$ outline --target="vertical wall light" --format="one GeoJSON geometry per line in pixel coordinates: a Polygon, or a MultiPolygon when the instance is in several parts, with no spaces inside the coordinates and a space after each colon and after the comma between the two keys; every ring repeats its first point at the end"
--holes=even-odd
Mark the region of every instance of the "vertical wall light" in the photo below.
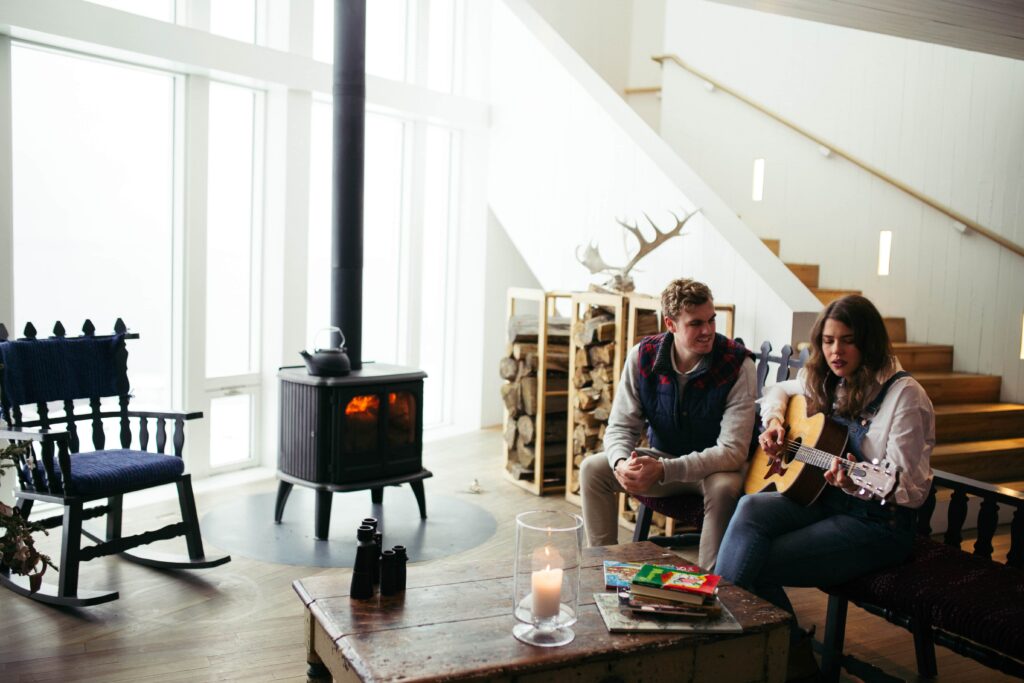
{"type": "Polygon", "coordinates": [[[892,231],[884,230],[880,232],[878,258],[878,275],[883,276],[888,276],[890,271],[892,236],[892,231]]]}
{"type": "Polygon", "coordinates": [[[1022,321],[1021,342],[1020,359],[1024,361],[1024,316],[1022,316],[1022,321]]]}
{"type": "Polygon", "coordinates": [[[765,166],[765,158],[754,159],[753,167],[752,201],[762,201],[763,197],[765,166]]]}

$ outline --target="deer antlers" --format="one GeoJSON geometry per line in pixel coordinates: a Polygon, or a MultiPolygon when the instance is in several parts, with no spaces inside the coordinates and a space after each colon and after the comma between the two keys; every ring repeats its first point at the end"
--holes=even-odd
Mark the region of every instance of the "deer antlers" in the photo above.
{"type": "Polygon", "coordinates": [[[620,219],[615,219],[619,224],[637,239],[640,248],[625,266],[613,266],[605,263],[596,244],[590,243],[586,247],[578,246],[576,250],[577,260],[593,274],[608,273],[614,275],[610,284],[615,290],[627,292],[633,290],[633,282],[628,273],[638,262],[659,246],[675,236],[680,236],[685,225],[699,210],[698,208],[681,219],[674,212],[670,212],[676,221],[676,226],[663,233],[646,213],[642,214],[654,230],[655,234],[654,239],[648,240],[639,228],[638,223],[630,224],[620,219]],[[583,247],[583,255],[579,255],[583,247]]]}

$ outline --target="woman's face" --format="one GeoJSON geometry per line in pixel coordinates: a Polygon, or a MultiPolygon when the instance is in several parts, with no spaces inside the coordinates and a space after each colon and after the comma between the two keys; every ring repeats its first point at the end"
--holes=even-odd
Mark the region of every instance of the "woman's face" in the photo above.
{"type": "Polygon", "coordinates": [[[861,366],[861,352],[854,343],[854,331],[843,323],[837,320],[829,318],[824,323],[821,341],[823,355],[831,371],[840,378],[850,377],[861,366]]]}

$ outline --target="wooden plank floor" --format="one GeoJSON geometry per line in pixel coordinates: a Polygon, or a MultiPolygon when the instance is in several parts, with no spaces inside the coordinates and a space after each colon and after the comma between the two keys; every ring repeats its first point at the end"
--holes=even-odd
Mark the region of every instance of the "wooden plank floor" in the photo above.
{"type": "MultiPolygon", "coordinates": [[[[134,681],[145,683],[180,681],[305,681],[302,606],[290,586],[293,579],[325,573],[347,574],[349,569],[322,569],[269,564],[237,556],[228,565],[201,572],[161,572],[107,557],[83,564],[80,586],[120,589],[121,600],[88,609],[74,610],[47,607],[0,589],[0,680],[5,683],[55,681],[134,681]]],[[[426,444],[424,462],[436,475],[426,482],[428,497],[433,492],[459,497],[488,509],[499,522],[495,536],[475,549],[435,562],[443,566],[512,554],[514,513],[539,507],[577,511],[561,497],[536,498],[504,479],[499,451],[502,436],[496,428],[426,444]],[[473,495],[466,490],[475,477],[484,491],[473,495]]],[[[847,635],[848,651],[898,677],[916,681],[911,636],[904,631],[851,606],[847,635]]],[[[939,681],[982,680],[1012,680],[938,647],[939,681]]],[[[824,627],[825,597],[811,588],[791,593],[802,624],[824,627]]],[[[200,514],[234,497],[276,490],[276,480],[268,479],[235,488],[197,495],[200,514]]],[[[126,512],[126,532],[137,530],[133,520],[163,517],[173,520],[178,512],[175,501],[126,512]]],[[[58,531],[40,544],[47,553],[58,555],[58,531]]],[[[996,552],[1006,557],[1005,533],[996,552]]],[[[386,496],[413,494],[389,489],[386,496]]],[[[624,529],[619,539],[631,540],[624,529]]]]}

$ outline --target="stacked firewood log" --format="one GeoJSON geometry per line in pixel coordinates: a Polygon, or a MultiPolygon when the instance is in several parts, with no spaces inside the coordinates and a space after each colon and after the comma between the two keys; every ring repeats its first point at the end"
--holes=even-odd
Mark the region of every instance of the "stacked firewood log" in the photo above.
{"type": "Polygon", "coordinates": [[[546,397],[539,394],[539,375],[541,364],[536,334],[513,332],[513,340],[509,343],[506,356],[499,361],[499,374],[506,382],[501,388],[501,394],[506,410],[504,434],[507,455],[506,468],[517,479],[535,479],[535,462],[538,443],[543,443],[543,478],[549,483],[558,480],[564,483],[566,444],[568,369],[569,362],[568,336],[564,334],[549,334],[545,353],[546,397]],[[544,413],[544,434],[537,434],[538,415],[544,413]]]}
{"type": "Polygon", "coordinates": [[[583,459],[603,450],[603,440],[611,410],[615,383],[620,370],[614,365],[618,333],[614,311],[600,306],[588,306],[583,313],[583,319],[574,322],[572,331],[575,354],[572,382],[574,388],[573,425],[573,471],[569,490],[574,494],[579,494],[579,467],[583,459]]]}

